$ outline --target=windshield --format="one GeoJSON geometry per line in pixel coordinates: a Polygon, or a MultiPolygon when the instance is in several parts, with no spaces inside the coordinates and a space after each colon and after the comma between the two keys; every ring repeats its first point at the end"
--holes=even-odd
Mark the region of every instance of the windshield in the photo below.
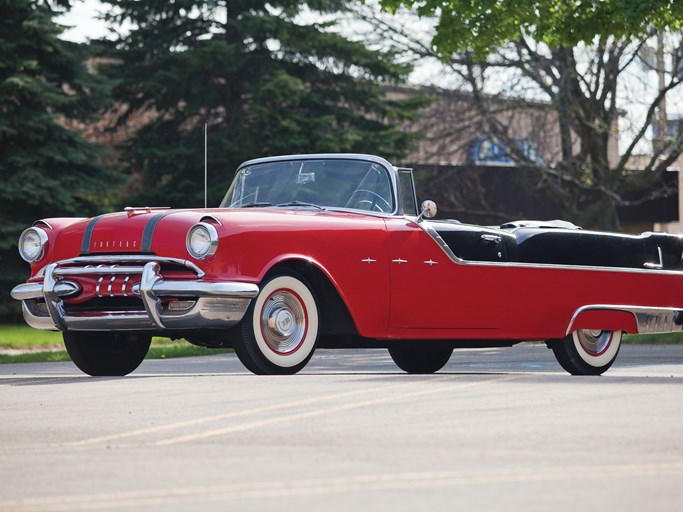
{"type": "Polygon", "coordinates": [[[242,168],[237,174],[220,207],[317,206],[328,208],[345,208],[384,213],[392,213],[395,209],[395,205],[390,177],[387,169],[376,163],[360,160],[323,159],[319,160],[296,160],[265,162],[242,168]]]}

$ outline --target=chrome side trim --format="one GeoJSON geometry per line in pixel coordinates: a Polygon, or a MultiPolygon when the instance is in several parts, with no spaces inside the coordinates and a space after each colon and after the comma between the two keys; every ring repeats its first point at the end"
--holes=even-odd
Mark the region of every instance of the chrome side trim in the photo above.
{"type": "Polygon", "coordinates": [[[434,228],[426,222],[417,223],[414,217],[405,217],[405,219],[413,223],[425,231],[439,246],[452,262],[459,265],[468,266],[502,267],[519,268],[535,268],[550,269],[592,271],[623,273],[642,273],[662,275],[683,276],[683,271],[677,271],[667,270],[614,267],[584,266],[577,265],[534,263],[512,262],[488,262],[464,260],[455,255],[450,248],[434,228]]]}
{"type": "Polygon", "coordinates": [[[646,268],[651,269],[662,269],[664,268],[662,251],[660,246],[657,246],[659,262],[657,263],[646,262],[643,266],[646,268]]]}
{"type": "Polygon", "coordinates": [[[457,257],[452,251],[448,245],[434,228],[427,222],[417,222],[416,220],[410,219],[414,224],[424,230],[440,247],[453,262],[459,264],[467,264],[471,263],[457,257]]]}
{"type": "Polygon", "coordinates": [[[652,307],[621,305],[596,305],[589,305],[583,306],[577,309],[572,316],[565,334],[569,335],[576,320],[581,313],[592,310],[603,310],[625,312],[633,315],[637,324],[638,334],[653,334],[680,331],[682,327],[677,321],[683,311],[679,309],[665,307],[652,307]]]}

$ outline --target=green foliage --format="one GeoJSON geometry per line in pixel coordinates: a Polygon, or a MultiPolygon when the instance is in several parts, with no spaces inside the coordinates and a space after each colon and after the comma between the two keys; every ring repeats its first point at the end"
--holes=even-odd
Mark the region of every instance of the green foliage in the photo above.
{"type": "Polygon", "coordinates": [[[505,0],[381,0],[383,7],[393,12],[401,5],[413,8],[422,16],[439,16],[437,32],[433,42],[440,52],[445,55],[471,50],[481,58],[508,42],[517,40],[523,35],[547,44],[551,47],[574,46],[581,42],[590,44],[598,36],[631,37],[641,37],[656,29],[676,30],[683,28],[683,0],[655,0],[651,1],[611,0],[590,1],[580,0],[535,0],[531,1],[505,0]]]}
{"type": "MultiPolygon", "coordinates": [[[[119,123],[146,116],[147,121],[122,149],[122,160],[133,175],[137,194],[127,202],[176,206],[198,206],[203,204],[203,125],[209,124],[210,205],[219,202],[238,163],[250,158],[278,154],[313,152],[370,152],[391,156],[407,153],[413,136],[397,128],[416,114],[419,102],[386,101],[379,84],[404,80],[410,67],[396,63],[394,54],[370,50],[359,42],[352,42],[331,30],[331,21],[305,22],[299,17],[306,5],[300,0],[229,2],[218,0],[147,1],[107,0],[114,8],[107,17],[113,25],[131,21],[133,30],[111,45],[109,54],[118,61],[101,70],[120,82],[114,93],[118,103],[128,106],[119,123]]],[[[313,11],[332,13],[344,7],[336,0],[317,0],[306,4],[313,11]]]]}
{"type": "Polygon", "coordinates": [[[38,218],[89,214],[97,211],[112,177],[97,163],[102,150],[87,142],[65,124],[64,118],[77,119],[101,105],[102,97],[99,92],[105,84],[86,72],[84,50],[77,45],[57,39],[62,29],[51,20],[55,13],[48,3],[28,0],[0,0],[0,268],[0,315],[18,312],[17,306],[9,297],[10,287],[26,279],[27,266],[18,256],[16,243],[21,231],[38,218]]]}
{"type": "MultiPolygon", "coordinates": [[[[671,98],[668,105],[675,104],[675,89],[682,85],[680,75],[665,73],[664,86],[634,99],[648,112],[639,119],[631,118],[632,126],[620,134],[622,155],[616,160],[610,152],[614,128],[622,124],[621,107],[632,86],[624,83],[624,74],[632,71],[649,39],[668,30],[678,42],[683,24],[683,0],[663,0],[644,2],[628,0],[537,0],[521,2],[514,0],[380,0],[386,10],[396,10],[402,6],[415,8],[420,15],[436,17],[438,21],[430,52],[447,62],[460,78],[478,111],[481,124],[475,128],[489,139],[502,141],[512,152],[516,164],[537,172],[563,211],[563,217],[579,224],[609,230],[619,230],[617,207],[628,204],[634,192],[641,193],[651,187],[659,187],[653,194],[667,193],[662,185],[662,175],[683,151],[683,138],[667,141],[666,147],[654,148],[655,155],[645,169],[631,169],[630,158],[646,140],[655,114],[662,111],[658,96],[671,98]],[[551,162],[532,161],[514,150],[518,137],[513,124],[501,121],[502,110],[523,118],[529,114],[529,99],[542,101],[557,114],[560,156],[551,162]]],[[[680,59],[675,51],[672,67],[676,67],[680,59]]]]}

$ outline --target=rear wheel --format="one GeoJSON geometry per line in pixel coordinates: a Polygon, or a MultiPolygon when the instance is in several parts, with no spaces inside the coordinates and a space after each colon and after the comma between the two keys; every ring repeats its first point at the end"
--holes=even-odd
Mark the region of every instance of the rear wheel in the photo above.
{"type": "Polygon", "coordinates": [[[453,348],[446,345],[423,342],[417,342],[409,345],[405,344],[398,344],[389,347],[389,354],[398,367],[407,373],[416,374],[429,374],[437,372],[446,365],[452,354],[453,348]]]}
{"type": "Polygon", "coordinates": [[[132,372],[139,366],[144,359],[151,343],[151,336],[142,334],[102,332],[96,331],[90,332],[78,331],[64,333],[63,337],[66,349],[70,357],[76,366],[85,373],[94,376],[122,376],[132,372]]]}
{"type": "Polygon", "coordinates": [[[585,329],[576,331],[561,340],[550,340],[548,344],[562,368],[573,375],[600,375],[610,368],[616,359],[620,348],[622,336],[622,331],[610,331],[585,329]]]}
{"type": "Polygon", "coordinates": [[[304,278],[294,273],[280,273],[272,276],[263,282],[258,296],[252,301],[242,322],[242,337],[234,342],[235,353],[247,369],[256,374],[294,374],[301,370],[308,362],[313,354],[319,333],[319,314],[316,299],[304,278]]]}

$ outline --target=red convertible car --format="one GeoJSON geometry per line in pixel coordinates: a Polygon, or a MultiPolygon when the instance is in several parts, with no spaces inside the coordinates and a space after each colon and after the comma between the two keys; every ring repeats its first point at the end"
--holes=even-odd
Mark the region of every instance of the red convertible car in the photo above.
{"type": "Polygon", "coordinates": [[[426,200],[418,210],[412,172],[374,156],[349,154],[285,156],[252,160],[241,165],[219,209],[130,208],[92,218],[51,218],[37,221],[19,237],[19,252],[31,266],[31,279],[13,289],[12,296],[22,302],[25,320],[35,328],[62,331],[67,351],[77,367],[91,375],[124,375],[134,370],[146,355],[152,334],[181,339],[207,347],[232,347],[246,368],[257,374],[293,374],[305,367],[316,348],[384,347],[402,370],[412,373],[432,373],[444,367],[456,347],[500,347],[530,340],[544,340],[564,369],[577,375],[598,375],[607,370],[617,357],[623,333],[654,333],[680,330],[683,319],[683,238],[655,232],[636,236],[585,231],[567,222],[513,222],[496,227],[469,225],[453,220],[433,220],[436,205],[426,200]]]}

